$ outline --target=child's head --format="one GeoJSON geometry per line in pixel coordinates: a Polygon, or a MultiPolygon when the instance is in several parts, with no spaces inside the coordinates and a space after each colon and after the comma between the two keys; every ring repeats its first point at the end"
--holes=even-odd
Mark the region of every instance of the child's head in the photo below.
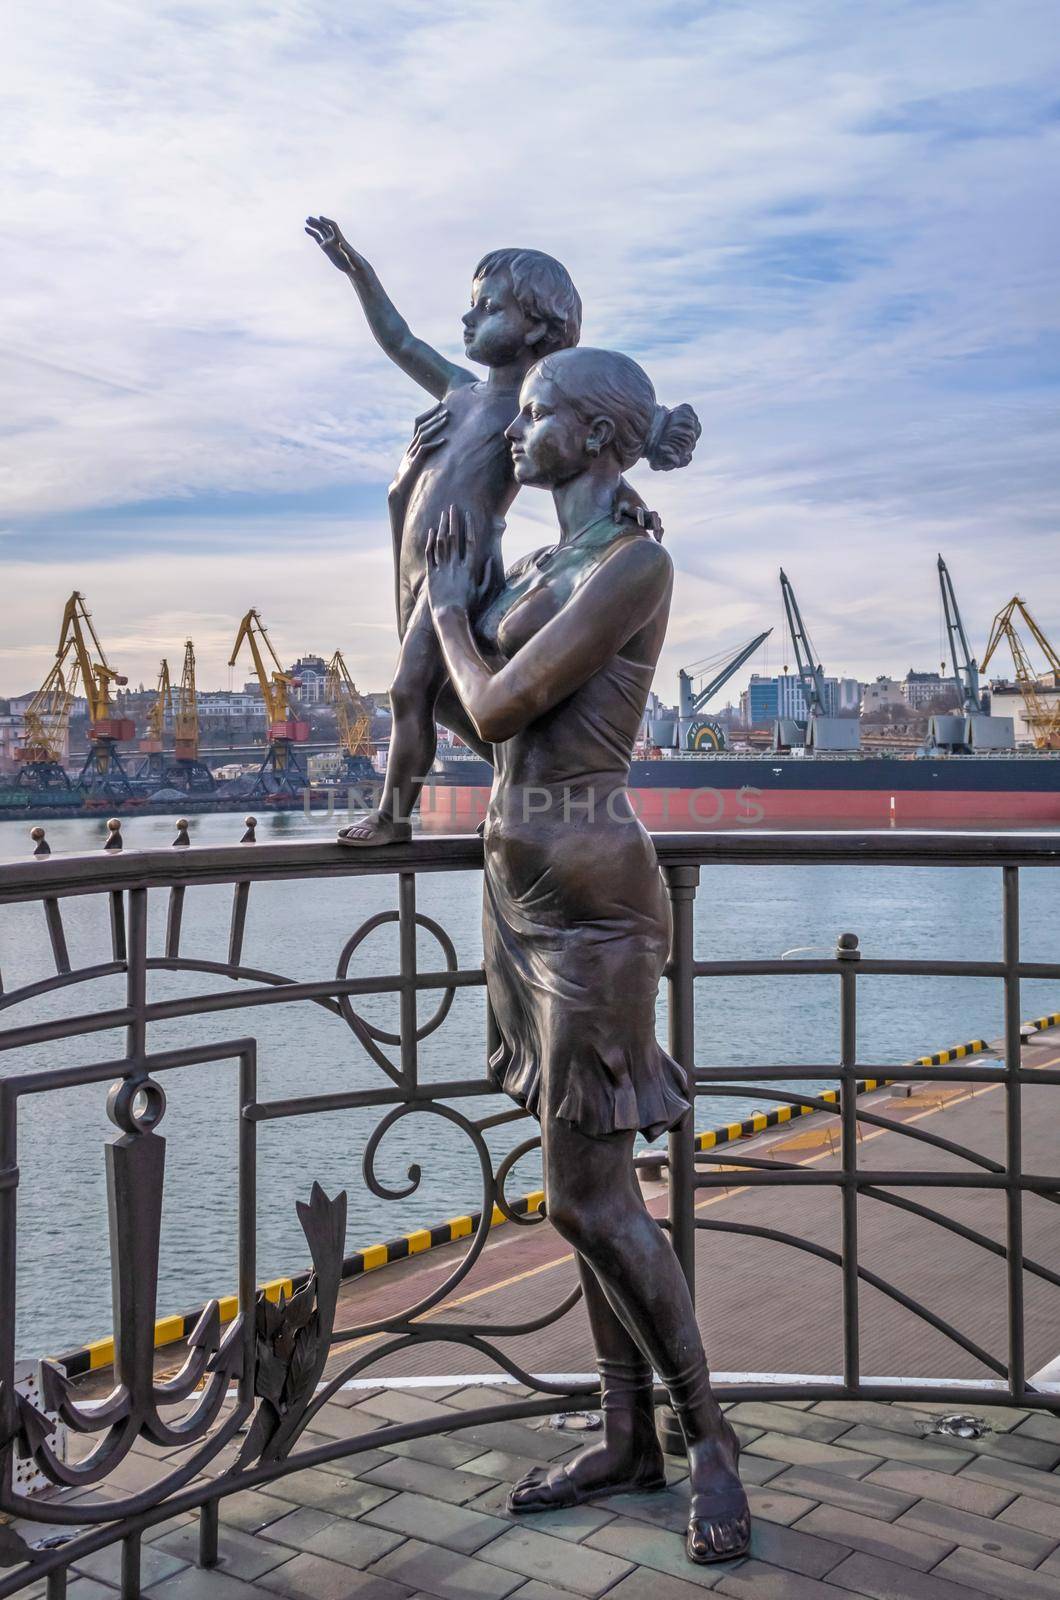
{"type": "Polygon", "coordinates": [[[537,250],[503,249],[487,253],[474,272],[471,310],[463,317],[466,352],[471,358],[493,367],[508,364],[531,345],[535,359],[579,343],[582,307],[580,297],[566,269],[555,259],[537,250]]]}

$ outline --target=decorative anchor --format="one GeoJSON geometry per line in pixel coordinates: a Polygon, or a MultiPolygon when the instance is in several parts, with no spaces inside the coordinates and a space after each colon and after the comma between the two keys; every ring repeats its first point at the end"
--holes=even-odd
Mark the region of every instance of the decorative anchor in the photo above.
{"type": "Polygon", "coordinates": [[[205,1435],[217,1415],[232,1379],[241,1375],[243,1364],[243,1317],[238,1315],[222,1340],[218,1300],[208,1303],[188,1340],[189,1355],[176,1376],[157,1384],[154,1379],[154,1340],[166,1141],[154,1131],[165,1112],[165,1094],[152,1079],[129,1077],[112,1087],[107,1113],[124,1134],[105,1146],[115,1343],[113,1390],[102,1403],[86,1410],[74,1400],[75,1388],[55,1362],[41,1361],[40,1378],[45,1405],[73,1429],[84,1434],[106,1433],[97,1446],[76,1465],[61,1461],[47,1441],[54,1425],[20,1394],[18,1398],[18,1445],[57,1486],[76,1487],[97,1482],[115,1467],[141,1435],[162,1446],[192,1442],[205,1435]],[[159,1408],[185,1401],[202,1384],[202,1394],[191,1410],[174,1423],[162,1419],[159,1408]]]}

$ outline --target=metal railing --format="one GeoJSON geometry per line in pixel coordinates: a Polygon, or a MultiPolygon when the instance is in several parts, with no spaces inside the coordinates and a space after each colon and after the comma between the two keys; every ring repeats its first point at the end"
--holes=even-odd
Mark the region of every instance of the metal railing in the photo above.
{"type": "MultiPolygon", "coordinates": [[[[547,1414],[593,1398],[593,1382],[558,1381],[529,1372],[504,1349],[505,1341],[546,1329],[573,1311],[579,1291],[519,1325],[438,1318],[481,1254],[496,1210],[526,1226],[504,1191],[507,1178],[535,1141],[524,1139],[496,1161],[484,1134],[525,1115],[498,1094],[483,1070],[435,1082],[420,1073],[419,1045],[444,1023],[457,990],[484,984],[480,967],[461,968],[447,932],[417,909],[418,876],[481,868],[479,838],[422,838],[382,853],[344,851],[329,843],[254,844],[251,832],[240,846],[125,852],[113,847],[104,855],[29,859],[0,867],[0,920],[14,902],[39,903],[54,970],[0,995],[0,1054],[48,1043],[63,1064],[0,1074],[0,1512],[52,1525],[58,1537],[29,1543],[0,1521],[0,1598],[44,1577],[51,1600],[64,1594],[69,1564],[120,1539],[123,1595],[139,1594],[140,1537],[151,1524],[197,1509],[202,1563],[216,1561],[219,1500],[290,1472],[438,1431],[452,1423],[408,1422],[290,1452],[336,1389],[396,1352],[435,1341],[458,1342],[526,1385],[530,1393],[462,1415],[461,1425],[547,1414]],[[363,1155],[363,1178],[376,1197],[399,1198],[376,1174],[375,1157],[385,1133],[414,1109],[443,1119],[468,1139],[483,1183],[479,1223],[455,1267],[407,1306],[359,1325],[335,1327],[345,1241],[346,1195],[330,1198],[316,1183],[298,1211],[314,1270],[290,1298],[269,1299],[256,1289],[257,1133],[261,1123],[352,1108],[377,1108],[381,1116],[363,1155]],[[88,1084],[111,1084],[106,1111],[118,1134],[105,1145],[115,1328],[113,1384],[104,1400],[88,1403],[58,1365],[41,1363],[37,1404],[16,1387],[18,1112],[23,1100],[88,1084]],[[178,1373],[161,1381],[154,1371],[154,1331],[164,1195],[166,1074],[224,1061],[238,1065],[238,1312],[225,1331],[216,1301],[205,1307],[178,1373]],[[255,884],[368,875],[395,880],[396,908],[373,916],[347,940],[333,975],[302,981],[245,964],[248,903],[255,884]],[[378,1085],[259,1099],[254,1018],[261,1008],[294,1002],[323,1007],[351,1047],[379,1071],[378,1085]],[[232,888],[225,953],[186,952],[183,922],[188,894],[219,884],[232,888]],[[18,1021],[18,1007],[114,977],[124,983],[123,1002],[18,1021]],[[368,930],[396,922],[400,957],[396,973],[349,977],[350,958],[368,930]],[[87,965],[75,965],[66,926],[71,905],[87,895],[98,908],[108,948],[87,965]],[[149,1034],[157,1023],[216,1015],[216,1041],[152,1051],[149,1034]],[[135,1444],[157,1445],[164,1468],[139,1489],[117,1491],[112,1480],[135,1444]],[[113,1029],[125,1030],[121,1058],[86,1064],[77,1060],[77,1041],[113,1029]],[[218,987],[159,998],[150,992],[153,972],[217,978],[218,987]],[[401,1025],[390,1034],[358,1014],[358,999],[396,995],[401,1025]],[[27,1463],[55,1487],[82,1493],[31,1498],[17,1485],[27,1463]],[[416,959],[418,930],[436,938],[445,964],[423,971],[416,959]],[[162,948],[149,948],[149,898],[167,898],[162,948]],[[50,1443],[55,1416],[90,1449],[63,1454],[50,1443]],[[423,992],[440,996],[434,1015],[420,1023],[416,1001],[423,992]],[[461,1103],[494,1094],[496,1108],[483,1116],[461,1103]],[[221,1027],[234,1010],[239,1028],[221,1027]]],[[[859,1292],[867,1282],[953,1341],[997,1378],[958,1386],[913,1379],[901,1391],[909,1399],[1008,1402],[1060,1410],[1060,1395],[1028,1385],[1024,1333],[1024,1274],[1060,1287],[1060,1273],[1023,1254],[1023,1196],[1060,1202],[1060,1173],[1023,1170],[1021,1102],[1024,1085],[1060,1085],[1060,1071],[1022,1066],[1019,1000],[1024,979],[1060,979],[1060,962],[1029,962],[1020,956],[1020,870],[1060,865],[1060,841],[1047,836],[920,834],[775,834],[756,832],[657,835],[655,842],[673,904],[674,937],[667,977],[670,1051],[687,1074],[691,1094],[759,1097],[838,1116],[840,1161],[830,1169],[724,1152],[741,1188],[826,1186],[841,1197],[840,1249],[834,1251],[792,1230],[697,1215],[697,1193],[733,1183],[712,1151],[697,1150],[692,1115],[669,1138],[669,1231],[682,1268],[694,1289],[697,1228],[767,1239],[828,1261],[842,1277],[843,1372],[802,1384],[751,1376],[723,1396],[892,1399],[896,1390],[861,1375],[859,1292]],[[693,945],[693,908],[701,873],[715,864],[994,867],[1000,873],[1000,960],[887,960],[863,958],[854,935],[842,935],[833,958],[700,961],[693,945]],[[867,977],[995,978],[1004,988],[1004,1059],[931,1068],[932,1082],[1002,1085],[1005,1099],[1005,1153],[1001,1162],[857,1103],[858,1079],[923,1082],[923,1068],[857,1061],[857,987],[867,977]],[[1006,1263],[1008,1340],[1004,1354],[982,1349],[942,1317],[866,1267],[859,1251],[859,1199],[900,1208],[981,1247],[1006,1263]],[[697,982],[744,976],[832,977],[838,985],[839,1063],[770,1063],[739,1069],[697,1067],[694,996],[697,982]],[[945,1215],[905,1191],[955,1188],[996,1191],[1005,1201],[1004,1243],[945,1215]],[[917,1170],[860,1167],[859,1125],[900,1133],[925,1154],[917,1170]],[[839,1104],[773,1085],[839,1079],[839,1104]],[[935,1151],[964,1160],[965,1168],[927,1164],[935,1151]]]]}

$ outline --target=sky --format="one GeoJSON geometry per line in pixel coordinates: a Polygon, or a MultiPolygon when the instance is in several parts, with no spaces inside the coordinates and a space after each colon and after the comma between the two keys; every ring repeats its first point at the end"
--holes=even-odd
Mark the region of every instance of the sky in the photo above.
{"type": "MultiPolygon", "coordinates": [[[[672,699],[677,668],[776,628],[753,666],[775,672],[792,659],[782,638],[778,567],[788,570],[825,670],[865,678],[939,664],[938,551],[947,555],[974,648],[982,650],[993,613],[1018,590],[1055,638],[1060,636],[1060,517],[1058,511],[1060,37],[1053,0],[920,0],[631,3],[627,0],[204,0],[150,5],[36,0],[12,15],[0,72],[0,376],[0,695],[34,689],[52,661],[65,596],[82,589],[113,666],[146,684],[195,637],[203,688],[244,681],[226,662],[241,614],[256,605],[282,658],[341,647],[361,688],[385,688],[397,655],[385,490],[425,399],[371,341],[352,290],[302,231],[307,212],[336,217],[418,333],[457,360],[473,264],[495,246],[534,245],[565,261],[585,301],[584,343],[625,350],[645,366],[663,403],[692,402],[704,423],[700,448],[687,471],[631,476],[663,521],[678,580],[657,690],[672,699]]],[[[551,498],[525,488],[509,517],[508,557],[555,539],[551,498]]]]}

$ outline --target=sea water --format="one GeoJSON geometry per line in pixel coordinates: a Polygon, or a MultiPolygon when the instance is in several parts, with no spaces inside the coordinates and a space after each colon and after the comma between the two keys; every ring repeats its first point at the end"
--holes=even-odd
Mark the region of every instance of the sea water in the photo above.
{"type": "MultiPolygon", "coordinates": [[[[855,932],[865,957],[994,960],[1001,954],[1001,875],[998,869],[760,866],[704,866],[695,909],[696,955],[707,960],[833,954],[839,933],[855,932]]],[[[258,1123],[258,1281],[299,1271],[308,1259],[295,1208],[316,1179],[328,1193],[349,1192],[348,1252],[481,1207],[483,1192],[478,1156],[470,1133],[424,1107],[398,1118],[379,1146],[374,1172],[387,1190],[413,1189],[405,1198],[379,1197],[363,1181],[364,1150],[387,1110],[373,1107],[258,1123]]],[[[103,1145],[114,1136],[103,1083],[24,1098],[19,1110],[18,1348],[22,1355],[57,1353],[112,1331],[103,1145]]],[[[161,1316],[233,1290],[236,1278],[237,1069],[224,1061],[165,1073],[167,1154],[158,1311],[161,1316]]],[[[826,1068],[839,1057],[836,980],[793,975],[699,980],[696,986],[697,1064],[732,1067],[740,1097],[700,1096],[696,1127],[727,1123],[773,1105],[754,1085],[754,1067],[774,1063],[826,1068]]],[[[385,1087],[389,1081],[340,1016],[304,1001],[214,1013],[153,1025],[151,1050],[256,1038],[260,1100],[385,1087]]],[[[388,875],[252,884],[242,960],[245,966],[303,982],[334,976],[344,945],[369,917],[397,909],[397,879],[388,875]]],[[[858,1055],[866,1073],[975,1037],[996,1038],[1002,1030],[1002,991],[997,979],[864,978],[859,982],[858,1055]]],[[[485,1066],[483,990],[459,989],[444,1023],[418,1046],[422,1081],[481,1076],[485,1066]]],[[[479,874],[420,874],[416,908],[445,929],[464,968],[481,962],[479,874]]],[[[5,994],[54,972],[42,905],[33,902],[0,907],[0,958],[5,994]]],[[[226,961],[233,888],[229,885],[188,890],[180,953],[205,961],[226,961]]],[[[1052,870],[1022,872],[1022,950],[1029,960],[1060,960],[1060,903],[1052,870]]],[[[0,1054],[0,1075],[122,1057],[125,1038],[117,1030],[0,1054]]],[[[117,976],[67,988],[6,1009],[6,1027],[123,1004],[124,980],[117,976]]],[[[62,902],[72,965],[109,959],[108,898],[95,894],[62,902]]],[[[386,921],[369,934],[349,960],[349,976],[398,971],[396,926],[386,921]]],[[[100,851],[106,835],[103,819],[50,821],[47,836],[54,853],[100,851]]],[[[329,837],[335,822],[287,813],[261,817],[257,837],[261,843],[329,837]]],[[[148,982],[152,1000],[223,991],[232,981],[217,974],[154,972],[148,982]]],[[[132,817],[122,822],[127,848],[167,848],[176,834],[167,818],[132,817]]],[[[225,814],[191,819],[193,844],[236,843],[242,818],[225,814]]],[[[398,1031],[397,997],[357,998],[358,1014],[381,1031],[398,1031]]],[[[25,821],[0,821],[0,862],[29,858],[32,849],[25,821]]],[[[1025,983],[1021,1010],[1026,1018],[1060,1008],[1060,984],[1025,983]]],[[[537,1130],[526,1118],[491,1131],[486,1139],[495,1160],[537,1130]]],[[[507,1187],[512,1196],[539,1187],[540,1167],[533,1151],[517,1167],[507,1187]]],[[[149,954],[163,950],[167,894],[150,896],[149,954]]],[[[446,961],[432,932],[419,931],[420,969],[437,971],[446,961]]],[[[496,1096],[451,1102],[465,1118],[502,1109],[507,1102],[496,1096]]],[[[419,996],[421,1025],[433,1014],[438,996],[419,996]]],[[[809,1093],[827,1074],[796,1083],[809,1093]]],[[[659,1009],[660,1038],[665,1039],[665,994],[659,1009]]],[[[395,1045],[378,1046],[395,1063],[395,1045]]]]}

